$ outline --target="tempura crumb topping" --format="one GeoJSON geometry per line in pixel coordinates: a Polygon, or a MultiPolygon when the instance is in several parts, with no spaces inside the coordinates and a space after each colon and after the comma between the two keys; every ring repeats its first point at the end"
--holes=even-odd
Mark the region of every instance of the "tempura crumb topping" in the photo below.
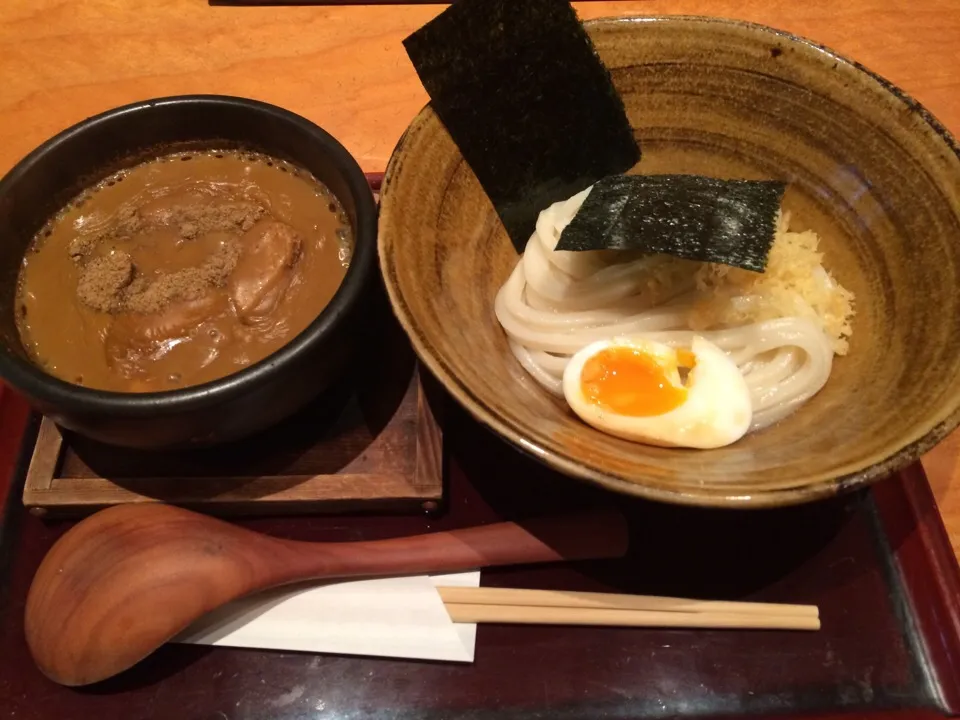
{"type": "Polygon", "coordinates": [[[788,316],[808,318],[817,322],[831,340],[836,355],[846,355],[854,313],[854,294],[839,284],[823,266],[823,253],[819,251],[820,237],[811,230],[797,232],[789,230],[790,213],[783,213],[779,219],[777,232],[764,273],[756,273],[717,264],[705,264],[696,272],[696,287],[701,300],[696,303],[690,317],[692,328],[700,329],[740,325],[788,316]]]}

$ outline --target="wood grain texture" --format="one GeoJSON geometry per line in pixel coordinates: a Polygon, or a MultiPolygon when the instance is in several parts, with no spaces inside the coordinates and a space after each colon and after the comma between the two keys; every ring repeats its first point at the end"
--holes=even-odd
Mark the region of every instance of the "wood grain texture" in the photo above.
{"type": "Polygon", "coordinates": [[[960,430],[952,435],[924,457],[923,466],[949,536],[956,557],[960,560],[960,430]]]}
{"type": "Polygon", "coordinates": [[[577,608],[588,609],[640,610],[694,614],[706,612],[749,615],[790,616],[819,618],[819,609],[814,605],[803,605],[783,603],[759,603],[703,600],[624,594],[591,593],[561,590],[542,590],[517,588],[463,587],[441,587],[436,588],[446,606],[457,604],[577,608]]]}
{"type": "MultiPolygon", "coordinates": [[[[928,574],[889,572],[912,562],[891,558],[870,495],[848,495],[824,503],[758,513],[723,513],[629,501],[621,503],[631,522],[633,552],[623,560],[485,570],[484,586],[591,591],[819,605],[824,625],[819,633],[735,632],[495,626],[480,628],[475,663],[457,664],[180,645],[166,647],[134,670],[81,693],[52,683],[36,669],[24,642],[23,611],[27,589],[43,556],[70,525],[31,518],[18,503],[10,503],[8,527],[0,542],[10,550],[0,598],[0,706],[15,718],[97,720],[132,715],[140,719],[235,720],[262,718],[293,720],[319,716],[417,720],[465,716],[527,720],[548,717],[589,720],[605,717],[834,717],[879,718],[890,708],[901,708],[903,718],[940,717],[947,712],[919,652],[913,625],[918,614],[932,617],[928,574]],[[294,703],[288,699],[293,688],[304,691],[294,703]]],[[[556,475],[506,446],[451,406],[445,408],[445,439],[450,461],[450,509],[439,516],[387,515],[245,519],[244,526],[282,538],[319,541],[373,540],[476,525],[528,515],[532,511],[564,511],[610,500],[609,493],[556,475]]]]}
{"type": "Polygon", "coordinates": [[[6,504],[16,491],[10,484],[14,481],[30,410],[26,402],[19,396],[0,384],[0,529],[5,515],[6,504]]]}
{"type": "Polygon", "coordinates": [[[927,663],[941,703],[953,715],[960,714],[960,569],[951,550],[945,527],[940,523],[933,494],[921,468],[916,464],[902,471],[897,481],[878,484],[872,493],[878,515],[896,559],[896,564],[904,579],[908,604],[913,608],[925,607],[926,611],[916,612],[912,622],[924,641],[927,663]]]}
{"type": "Polygon", "coordinates": [[[203,510],[214,515],[314,514],[323,512],[436,510],[443,496],[442,433],[417,379],[413,380],[397,406],[374,408],[354,396],[329,429],[315,419],[313,407],[241,448],[231,447],[161,455],[112,448],[71,435],[65,438],[51,419],[43,418],[23,488],[22,501],[36,515],[52,517],[77,517],[117,504],[164,502],[203,510]],[[377,420],[377,415],[390,414],[385,423],[377,420]]]}
{"type": "Polygon", "coordinates": [[[536,624],[570,626],[574,625],[593,626],[696,628],[807,630],[815,631],[820,629],[821,623],[818,617],[737,614],[712,612],[696,613],[680,613],[667,611],[603,609],[472,604],[448,604],[446,608],[452,620],[458,623],[536,624]]]}
{"type": "MultiPolygon", "coordinates": [[[[209,7],[204,0],[171,0],[161,3],[132,3],[121,0],[6,0],[0,13],[0,169],[4,171],[46,137],[89,115],[126,102],[168,94],[206,92],[237,94],[279,104],[318,122],[344,142],[366,170],[383,170],[394,143],[427,98],[400,43],[405,36],[441,11],[442,6],[348,7],[209,7]]],[[[694,0],[681,4],[664,0],[642,2],[594,2],[577,5],[582,18],[630,14],[699,14],[738,18],[762,23],[810,37],[856,59],[902,86],[956,131],[960,123],[960,82],[953,70],[960,60],[960,14],[956,0],[885,0],[856,0],[840,4],[824,0],[801,4],[786,0],[746,3],[735,0],[694,0]]]]}
{"type": "MultiPolygon", "coordinates": [[[[2,173],[44,139],[84,117],[119,104],[153,96],[190,92],[214,92],[244,95],[280,104],[320,123],[342,141],[368,171],[382,170],[397,139],[426,98],[400,45],[401,38],[441,11],[441,6],[341,7],[210,7],[202,0],[135,3],[118,0],[6,0],[0,9],[0,161],[2,173]]],[[[840,4],[827,0],[799,3],[789,0],[744,3],[733,0],[693,0],[679,5],[665,0],[641,2],[592,2],[577,6],[583,18],[607,15],[684,13],[732,17],[763,23],[812,38],[862,63],[891,80],[927,106],[955,135],[960,127],[960,4],[955,0],[853,0],[840,4]]],[[[960,552],[960,436],[955,435],[926,457],[924,464],[956,551],[960,552]]]]}
{"type": "Polygon", "coordinates": [[[93,515],[71,528],[52,548],[39,567],[28,594],[24,621],[27,642],[40,669],[55,682],[72,686],[97,682],[132,666],[204,614],[232,600],[271,587],[304,580],[434,572],[452,572],[494,566],[623,556],[628,549],[625,519],[616,512],[538,519],[521,525],[511,522],[387,540],[338,543],[308,543],[271,537],[169,505],[120,505],[93,515]]]}
{"type": "Polygon", "coordinates": [[[45,493],[50,492],[57,478],[57,472],[60,464],[64,441],[62,433],[55,423],[47,418],[43,418],[36,439],[27,471],[24,486],[24,503],[27,507],[31,507],[31,503],[27,501],[26,493],[45,493]]]}

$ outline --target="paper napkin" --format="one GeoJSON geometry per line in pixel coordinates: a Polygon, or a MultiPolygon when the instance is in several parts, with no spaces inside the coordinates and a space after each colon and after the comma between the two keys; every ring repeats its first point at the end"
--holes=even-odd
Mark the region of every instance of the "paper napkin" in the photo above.
{"type": "Polygon", "coordinates": [[[469,662],[474,660],[476,624],[452,623],[435,586],[479,586],[479,571],[466,573],[375,579],[281,588],[236,601],[202,618],[177,637],[173,642],[328,653],[469,662]]]}

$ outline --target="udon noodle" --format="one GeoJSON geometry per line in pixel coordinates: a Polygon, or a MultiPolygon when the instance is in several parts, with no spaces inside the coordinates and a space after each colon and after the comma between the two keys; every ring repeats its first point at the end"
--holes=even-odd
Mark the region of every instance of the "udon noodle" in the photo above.
{"type": "Polygon", "coordinates": [[[763,428],[789,415],[822,388],[830,376],[834,353],[844,354],[852,313],[852,295],[837,284],[821,266],[814,233],[792,233],[787,230],[788,217],[781,217],[768,268],[764,275],[664,256],[646,256],[630,251],[555,252],[560,234],[587,196],[589,189],[542,212],[523,256],[496,297],[495,310],[515,356],[531,377],[551,393],[563,397],[562,376],[570,356],[592,342],[617,336],[640,336],[676,347],[688,347],[695,334],[706,338],[727,353],[740,369],[749,389],[753,412],[752,430],[763,428]]]}

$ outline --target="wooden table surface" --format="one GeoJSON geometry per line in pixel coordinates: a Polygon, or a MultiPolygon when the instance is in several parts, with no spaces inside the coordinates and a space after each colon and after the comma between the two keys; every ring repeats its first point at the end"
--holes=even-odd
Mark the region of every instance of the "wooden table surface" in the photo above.
{"type": "MultiPolygon", "coordinates": [[[[439,12],[442,6],[270,7],[255,8],[211,7],[203,0],[167,0],[147,2],[124,0],[4,0],[0,9],[0,174],[48,136],[90,115],[120,104],[161,95],[210,92],[248,96],[281,105],[316,121],[341,140],[368,171],[383,170],[396,140],[427,98],[401,46],[401,39],[439,12]]],[[[870,67],[916,97],[956,135],[960,129],[960,0],[811,0],[802,3],[791,0],[650,0],[637,2],[591,2],[577,5],[582,18],[610,15],[683,13],[739,18],[770,25],[814,39],[870,67]]],[[[956,551],[960,555],[960,436],[958,432],[927,456],[924,463],[956,551]]]]}

